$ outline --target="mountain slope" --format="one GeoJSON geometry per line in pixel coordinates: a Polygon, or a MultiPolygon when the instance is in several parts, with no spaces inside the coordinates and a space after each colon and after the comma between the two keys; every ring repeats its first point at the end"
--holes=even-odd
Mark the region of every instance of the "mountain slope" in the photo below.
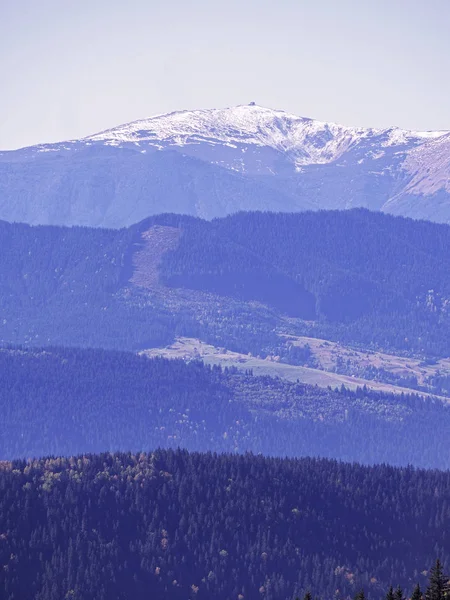
{"type": "Polygon", "coordinates": [[[31,345],[70,345],[139,350],[172,342],[176,335],[192,337],[240,352],[259,354],[278,354],[281,334],[306,335],[390,351],[413,352],[420,355],[449,356],[450,322],[450,227],[355,209],[350,211],[324,211],[295,214],[243,213],[210,222],[176,215],[154,216],[131,228],[119,230],[48,227],[0,223],[0,240],[4,251],[0,256],[0,284],[0,342],[31,345]]]}
{"type": "MultiPolygon", "coordinates": [[[[291,202],[289,195],[281,193],[259,181],[254,181],[242,175],[170,150],[159,152],[154,150],[144,154],[129,148],[112,148],[104,145],[88,146],[82,144],[69,152],[36,153],[32,156],[18,157],[10,162],[0,156],[0,217],[6,220],[34,224],[75,225],[115,228],[132,225],[151,215],[169,212],[199,216],[209,219],[238,211],[243,207],[249,210],[269,210],[275,207],[280,210],[291,202]]],[[[309,208],[306,200],[301,206],[309,208]]]]}
{"type": "MultiPolygon", "coordinates": [[[[242,213],[208,223],[193,220],[184,225],[178,246],[165,254],[161,262],[161,277],[168,285],[224,294],[238,299],[259,300],[289,316],[316,321],[310,332],[319,337],[321,326],[325,337],[331,336],[341,342],[357,341],[365,345],[374,343],[386,348],[407,348],[411,344],[428,351],[444,330],[449,331],[450,283],[448,275],[450,264],[450,227],[443,225],[402,219],[358,209],[349,211],[308,212],[299,214],[242,213]]],[[[447,355],[450,349],[445,342],[439,351],[447,355]]]]}
{"type": "Polygon", "coordinates": [[[450,132],[413,132],[392,128],[382,130],[346,127],[291,115],[282,111],[252,105],[231,108],[176,112],[127,124],[83,139],[54,144],[46,144],[11,152],[0,152],[0,218],[38,224],[77,224],[112,227],[126,226],[149,215],[169,211],[211,218],[243,210],[265,209],[291,211],[309,209],[365,207],[407,216],[450,223],[450,132]]]}
{"type": "Polygon", "coordinates": [[[400,465],[412,464],[423,467],[450,468],[450,459],[447,448],[450,425],[450,406],[440,401],[408,394],[389,394],[360,389],[356,391],[330,389],[267,377],[258,377],[232,369],[210,368],[195,360],[186,365],[182,360],[150,359],[130,353],[103,350],[51,348],[44,349],[2,348],[0,352],[0,371],[2,375],[0,394],[0,460],[36,456],[77,454],[83,452],[150,450],[156,447],[182,447],[190,450],[264,453],[279,456],[320,456],[372,464],[384,462],[400,465]]]}

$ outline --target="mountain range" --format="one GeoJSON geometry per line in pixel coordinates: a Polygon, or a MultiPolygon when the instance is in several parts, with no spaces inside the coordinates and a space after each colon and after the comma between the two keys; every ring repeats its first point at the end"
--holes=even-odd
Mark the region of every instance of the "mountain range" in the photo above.
{"type": "Polygon", "coordinates": [[[380,129],[348,127],[297,116],[278,110],[268,109],[252,104],[237,107],[176,112],[133,122],[81,139],[0,152],[0,219],[38,224],[81,225],[97,227],[119,228],[133,224],[151,215],[168,212],[198,216],[208,220],[243,210],[295,211],[363,207],[395,214],[446,223],[450,222],[450,131],[414,132],[396,128],[380,129]]]}
{"type": "Polygon", "coordinates": [[[176,112],[125,125],[83,139],[0,152],[0,599],[70,600],[184,599],[291,600],[298,597],[343,600],[406,600],[401,588],[386,597],[389,584],[401,586],[417,600],[446,600],[431,594],[441,556],[445,573],[450,565],[449,520],[450,471],[448,447],[450,423],[450,133],[348,128],[250,105],[226,109],[176,112]],[[431,582],[425,597],[417,586],[431,582]]]}

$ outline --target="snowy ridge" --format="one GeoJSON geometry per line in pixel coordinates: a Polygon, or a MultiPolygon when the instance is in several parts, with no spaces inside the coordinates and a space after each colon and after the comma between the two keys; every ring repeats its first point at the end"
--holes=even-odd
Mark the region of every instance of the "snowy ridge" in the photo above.
{"type": "Polygon", "coordinates": [[[205,143],[212,145],[218,144],[232,148],[251,146],[268,148],[290,155],[291,162],[299,166],[311,164],[326,164],[336,160],[352,148],[364,142],[371,142],[384,148],[395,146],[416,145],[445,135],[449,132],[422,132],[408,131],[397,128],[381,129],[348,127],[293,115],[280,110],[274,110],[252,104],[222,109],[208,109],[176,112],[160,115],[126,124],[85,138],[85,142],[101,142],[109,145],[118,146],[133,144],[137,146],[149,145],[161,148],[168,146],[182,146],[205,143]]]}
{"type": "MultiPolygon", "coordinates": [[[[436,140],[427,142],[411,150],[403,163],[402,168],[412,176],[410,181],[403,191],[405,193],[431,195],[437,193],[440,189],[450,192],[450,133],[447,133],[436,140]]],[[[394,196],[387,205],[388,207],[397,198],[394,196]]]]}

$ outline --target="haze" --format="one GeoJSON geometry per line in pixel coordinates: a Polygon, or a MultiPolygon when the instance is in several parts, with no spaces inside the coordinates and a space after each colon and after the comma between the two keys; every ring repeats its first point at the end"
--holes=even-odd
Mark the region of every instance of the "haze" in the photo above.
{"type": "Polygon", "coordinates": [[[97,0],[74,2],[22,0],[12,2],[0,1],[0,68],[3,86],[0,96],[0,148],[5,150],[38,143],[81,137],[118,124],[172,110],[233,105],[252,102],[302,115],[352,125],[383,127],[395,125],[410,129],[450,129],[448,98],[450,94],[450,3],[446,0],[384,0],[370,1],[303,0],[255,1],[175,0],[160,2],[145,0],[97,0]]]}

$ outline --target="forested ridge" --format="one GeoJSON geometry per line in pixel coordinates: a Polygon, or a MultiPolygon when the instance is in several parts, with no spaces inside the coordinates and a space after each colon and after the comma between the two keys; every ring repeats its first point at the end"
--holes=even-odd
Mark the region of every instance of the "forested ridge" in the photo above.
{"type": "Polygon", "coordinates": [[[450,331],[450,281],[448,277],[450,266],[450,227],[423,221],[415,221],[357,209],[349,211],[325,211],[294,214],[278,213],[239,213],[207,224],[199,220],[187,220],[178,247],[164,256],[162,263],[162,274],[168,284],[223,293],[242,299],[260,300],[289,315],[318,321],[311,330],[314,336],[380,346],[386,348],[419,351],[449,355],[448,339],[450,331]]]}
{"type": "Polygon", "coordinates": [[[363,588],[368,598],[383,598],[390,583],[411,593],[416,583],[426,588],[428,571],[439,556],[446,570],[450,562],[449,513],[450,473],[381,466],[369,467],[318,459],[272,459],[251,455],[190,454],[179,450],[159,450],[151,453],[83,455],[71,458],[48,458],[0,463],[0,587],[3,599],[58,600],[65,598],[80,600],[215,598],[225,600],[229,598],[291,600],[309,590],[323,598],[348,598],[363,588]]]}
{"type": "Polygon", "coordinates": [[[107,230],[78,227],[72,228],[37,226],[0,222],[0,237],[2,249],[0,256],[0,309],[1,313],[0,334],[4,343],[69,345],[89,347],[119,347],[152,346],[167,343],[173,339],[175,328],[172,316],[161,307],[153,306],[151,310],[143,311],[131,305],[125,305],[115,295],[130,275],[127,258],[133,244],[133,232],[129,230],[107,230]]]}
{"type": "Polygon", "coordinates": [[[450,407],[439,400],[427,399],[411,394],[388,394],[362,389],[353,392],[343,388],[334,390],[268,377],[259,377],[232,369],[206,366],[197,360],[187,364],[181,360],[151,359],[131,353],[90,349],[58,348],[31,349],[3,348],[0,352],[0,459],[23,458],[53,454],[66,456],[83,452],[150,450],[156,447],[180,447],[201,451],[255,452],[278,456],[320,456],[367,463],[389,462],[400,465],[412,464],[423,467],[449,468],[448,441],[450,433],[450,407]]]}
{"type": "Polygon", "coordinates": [[[239,351],[264,355],[278,349],[280,331],[419,355],[448,356],[450,331],[450,286],[448,276],[450,265],[450,226],[379,214],[360,209],[348,211],[327,211],[295,214],[243,213],[210,222],[178,215],[159,215],[123,230],[51,227],[0,223],[0,241],[4,250],[0,256],[1,279],[0,284],[0,339],[3,343],[97,347],[134,350],[168,344],[178,335],[187,335],[239,351]],[[142,234],[155,226],[176,228],[181,233],[177,247],[168,250],[148,268],[159,270],[161,287],[156,291],[133,284],[134,259],[144,246],[142,234]]]}

